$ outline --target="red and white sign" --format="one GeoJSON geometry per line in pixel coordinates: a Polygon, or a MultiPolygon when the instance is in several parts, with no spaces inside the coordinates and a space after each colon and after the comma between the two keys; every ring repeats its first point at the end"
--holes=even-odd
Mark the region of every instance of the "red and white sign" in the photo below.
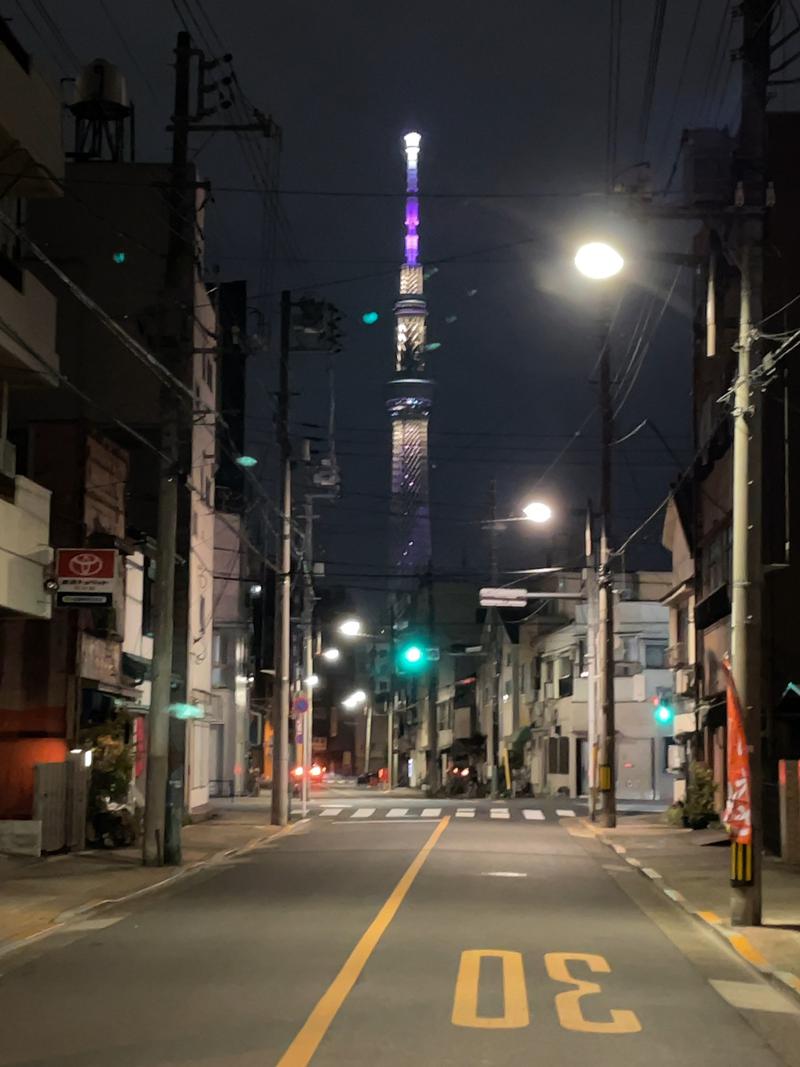
{"type": "Polygon", "coordinates": [[[77,549],[57,549],[56,574],[58,585],[57,603],[61,606],[111,605],[116,588],[118,552],[114,549],[77,548],[77,549]]]}

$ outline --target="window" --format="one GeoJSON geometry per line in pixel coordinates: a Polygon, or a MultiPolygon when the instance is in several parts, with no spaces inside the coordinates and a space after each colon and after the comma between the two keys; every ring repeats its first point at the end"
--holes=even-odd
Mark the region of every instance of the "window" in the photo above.
{"type": "MultiPolygon", "coordinates": [[[[0,276],[16,288],[21,291],[23,279],[22,270],[20,266],[22,251],[20,239],[10,230],[3,227],[0,236],[0,276]]],[[[23,199],[14,196],[0,197],[0,209],[7,214],[18,228],[24,229],[26,220],[26,203],[23,199]]]]}
{"type": "Polygon", "coordinates": [[[205,596],[201,593],[199,600],[199,625],[201,633],[205,632],[206,628],[206,603],[205,596]]]}
{"type": "Polygon", "coordinates": [[[523,664],[519,671],[520,685],[520,692],[524,694],[526,687],[526,672],[525,667],[523,664]]]}
{"type": "Polygon", "coordinates": [[[589,673],[586,652],[586,642],[582,640],[579,640],[578,645],[578,670],[580,678],[587,678],[589,673]]]}
{"type": "Polygon", "coordinates": [[[546,660],[544,664],[545,669],[544,674],[545,682],[553,682],[553,669],[554,665],[552,660],[546,660]]]}
{"type": "Polygon", "coordinates": [[[506,655],[506,666],[509,667],[511,666],[512,656],[511,652],[509,650],[506,655]]]}
{"type": "Polygon", "coordinates": [[[569,774],[569,737],[550,737],[548,740],[548,774],[569,774]]]}
{"type": "Polygon", "coordinates": [[[645,667],[653,669],[664,669],[666,666],[666,646],[662,644],[650,643],[646,643],[645,648],[645,667]]]}
{"type": "Polygon", "coordinates": [[[559,659],[558,664],[559,669],[558,676],[558,696],[561,698],[573,695],[573,673],[571,659],[564,657],[559,659]]]}
{"type": "Polygon", "coordinates": [[[143,636],[153,636],[153,595],[155,576],[155,562],[145,557],[143,564],[142,613],[141,627],[143,636]]]}

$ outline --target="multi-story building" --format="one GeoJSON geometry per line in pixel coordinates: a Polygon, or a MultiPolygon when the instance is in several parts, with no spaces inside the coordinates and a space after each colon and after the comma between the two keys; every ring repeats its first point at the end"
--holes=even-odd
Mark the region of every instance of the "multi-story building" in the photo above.
{"type": "MultiPolygon", "coordinates": [[[[736,375],[739,308],[739,274],[731,245],[731,214],[739,175],[735,141],[722,130],[690,130],[685,140],[685,202],[708,219],[725,216],[725,224],[704,226],[693,246],[703,266],[696,276],[692,384],[694,436],[698,451],[667,514],[663,543],[673,551],[674,590],[671,604],[676,692],[683,690],[685,719],[680,720],[681,734],[689,743],[689,755],[713,770],[721,807],[725,784],[726,721],[724,656],[731,651],[731,580],[733,452],[732,421],[726,399],[736,375]]],[[[796,607],[800,593],[800,571],[792,545],[792,532],[800,521],[800,499],[792,478],[793,459],[800,441],[800,372],[792,354],[771,366],[769,358],[760,369],[761,439],[762,467],[754,475],[763,488],[760,524],[763,590],[761,631],[763,803],[765,844],[779,852],[778,760],[800,756],[800,728],[795,711],[782,699],[789,685],[797,681],[797,656],[794,638],[796,607]]],[[[763,267],[761,354],[770,355],[800,324],[796,296],[800,286],[800,216],[793,192],[800,114],[768,113],[766,176],[770,184],[770,203],[764,218],[765,233],[763,267]]]]}
{"type": "MultiPolygon", "coordinates": [[[[515,786],[529,784],[535,794],[563,793],[574,797],[587,793],[592,743],[590,724],[590,650],[593,642],[581,574],[563,573],[541,582],[542,590],[567,594],[569,598],[539,601],[539,609],[526,620],[504,608],[494,614],[500,617],[498,630],[488,617],[483,636],[484,660],[478,675],[478,695],[483,733],[489,738],[495,706],[498,716],[500,787],[509,773],[515,786]]],[[[672,799],[672,782],[667,763],[672,737],[671,722],[660,723],[653,702],[672,700],[672,675],[668,667],[668,609],[659,601],[669,590],[669,575],[652,572],[618,575],[615,579],[615,694],[617,745],[617,792],[621,799],[672,799]]]]}

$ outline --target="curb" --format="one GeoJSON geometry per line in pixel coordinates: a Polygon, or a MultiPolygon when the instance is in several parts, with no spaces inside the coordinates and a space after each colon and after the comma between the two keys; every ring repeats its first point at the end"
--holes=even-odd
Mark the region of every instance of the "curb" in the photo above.
{"type": "Polygon", "coordinates": [[[0,941],[0,959],[20,949],[31,945],[62,929],[74,921],[83,919],[97,911],[133,900],[166,887],[208,868],[215,866],[232,857],[245,854],[261,846],[289,835],[309,820],[301,819],[269,835],[256,837],[246,844],[237,848],[221,850],[204,859],[183,867],[152,884],[114,898],[92,901],[60,913],[51,920],[48,925],[24,938],[0,941]]]}
{"type": "Polygon", "coordinates": [[[755,971],[783,991],[800,1000],[800,978],[792,972],[778,970],[772,966],[767,958],[737,928],[726,925],[716,913],[695,908],[680,892],[669,887],[664,881],[660,873],[649,867],[645,867],[640,860],[628,854],[626,847],[611,840],[585,818],[582,823],[598,841],[620,856],[688,915],[705,928],[713,930],[731,949],[755,971]]]}

